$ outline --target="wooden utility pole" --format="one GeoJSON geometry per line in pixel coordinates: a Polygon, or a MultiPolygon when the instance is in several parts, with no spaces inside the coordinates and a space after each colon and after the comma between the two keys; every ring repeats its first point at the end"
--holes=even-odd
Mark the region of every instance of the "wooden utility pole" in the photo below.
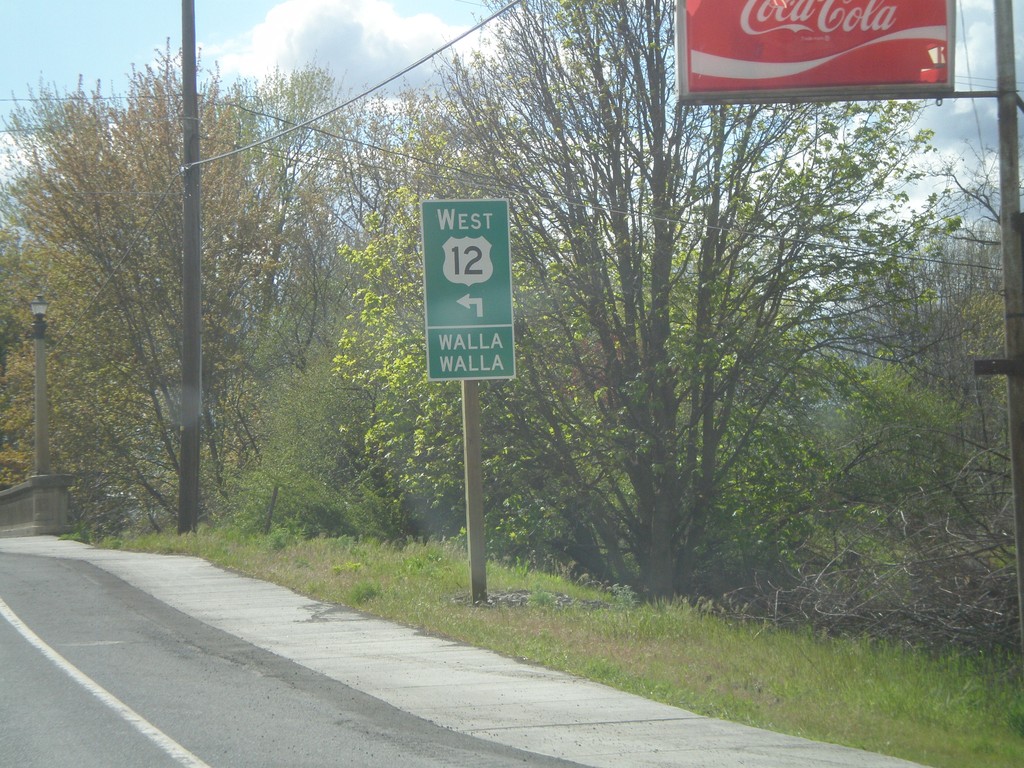
{"type": "Polygon", "coordinates": [[[183,302],[182,341],[181,418],[180,437],[178,533],[196,531],[198,525],[201,388],[201,264],[200,183],[200,140],[198,108],[196,38],[194,0],[182,0],[183,156],[184,195],[183,200],[183,247],[182,292],[183,302]]]}
{"type": "Polygon", "coordinates": [[[1009,372],[1007,377],[1009,433],[1017,563],[1018,608],[1020,613],[1020,633],[1021,649],[1024,654],[1024,264],[1022,260],[1018,118],[1018,102],[1015,67],[1013,14],[1011,0],[995,0],[995,30],[997,54],[998,110],[1000,157],[1000,221],[1005,302],[1005,350],[1009,372]]]}

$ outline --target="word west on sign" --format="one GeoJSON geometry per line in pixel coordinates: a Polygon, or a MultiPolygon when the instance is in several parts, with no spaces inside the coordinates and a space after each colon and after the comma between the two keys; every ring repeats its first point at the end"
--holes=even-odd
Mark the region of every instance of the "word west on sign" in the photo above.
{"type": "Polygon", "coordinates": [[[424,285],[428,378],[434,380],[514,378],[515,369],[508,215],[508,202],[504,200],[458,200],[454,201],[425,201],[421,204],[424,271],[424,285]]]}
{"type": "Polygon", "coordinates": [[[677,0],[677,53],[680,99],[697,102],[764,101],[938,97],[953,93],[955,33],[954,0],[677,0]]]}

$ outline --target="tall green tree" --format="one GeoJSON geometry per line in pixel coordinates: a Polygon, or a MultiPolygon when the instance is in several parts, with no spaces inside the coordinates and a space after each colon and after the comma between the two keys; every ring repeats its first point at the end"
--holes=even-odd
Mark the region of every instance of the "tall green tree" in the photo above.
{"type": "Polygon", "coordinates": [[[558,466],[569,484],[585,489],[586,507],[567,511],[586,546],[566,551],[584,564],[637,571],[650,595],[704,592],[708,567],[736,545],[735,504],[723,502],[739,471],[760,455],[776,453],[765,429],[799,425],[812,395],[842,367],[828,352],[855,343],[854,311],[900,268],[894,256],[911,245],[920,225],[903,215],[909,162],[924,140],[911,131],[917,108],[898,104],[807,106],[691,107],[677,102],[673,79],[673,4],[664,0],[587,2],[540,0],[508,14],[487,51],[454,70],[448,84],[450,128],[461,158],[490,172],[489,188],[514,198],[523,371],[517,391],[531,413],[515,436],[515,445],[558,466]]]}
{"type": "Polygon", "coordinates": [[[1002,346],[1003,306],[998,250],[995,245],[943,236],[909,257],[904,281],[889,288],[891,294],[907,293],[914,301],[878,303],[870,314],[875,338],[855,352],[859,365],[828,408],[819,409],[815,446],[828,460],[828,471],[817,503],[807,516],[812,528],[790,560],[791,578],[780,579],[758,596],[780,619],[811,622],[828,631],[847,630],[940,648],[958,644],[976,649],[1017,648],[1018,632],[1011,493],[1008,475],[1005,386],[998,378],[973,375],[973,359],[998,357],[1002,346]]]}
{"type": "MultiPolygon", "coordinates": [[[[76,496],[91,517],[85,523],[99,530],[116,530],[140,519],[160,528],[176,507],[180,361],[181,133],[178,62],[169,54],[133,73],[127,94],[116,99],[82,89],[64,95],[47,91],[11,117],[21,160],[6,186],[4,217],[45,274],[57,324],[51,353],[55,436],[65,470],[77,476],[76,496]]],[[[204,497],[209,501],[226,492],[229,472],[261,457],[262,404],[267,384],[280,369],[303,368],[311,346],[333,343],[337,318],[343,316],[343,283],[337,250],[343,231],[338,219],[338,170],[329,150],[331,139],[320,132],[294,131],[254,150],[238,150],[281,128],[281,113],[298,123],[336,103],[333,81],[311,70],[256,87],[243,83],[225,91],[215,77],[208,79],[200,99],[204,154],[217,159],[203,165],[204,400],[202,412],[204,497]]],[[[332,127],[339,132],[346,121],[338,114],[332,127]]]]}
{"type": "MultiPolygon", "coordinates": [[[[308,265],[305,256],[287,258],[287,275],[295,275],[294,295],[311,297],[302,280],[319,275],[328,317],[292,367],[280,368],[267,386],[271,391],[261,415],[262,450],[259,461],[250,463],[239,475],[239,488],[260,488],[264,500],[276,497],[281,501],[272,523],[309,534],[362,533],[387,538],[425,532],[417,520],[423,503],[409,501],[420,494],[400,481],[411,476],[396,443],[384,447],[377,439],[383,432],[376,420],[395,425],[416,396],[398,383],[406,381],[405,350],[395,350],[411,326],[415,345],[423,325],[419,313],[414,238],[408,217],[408,188],[431,183],[445,146],[428,128],[431,119],[422,94],[405,93],[358,104],[342,123],[317,121],[311,131],[322,150],[318,155],[297,154],[294,175],[308,184],[310,175],[323,173],[331,207],[326,211],[306,211],[290,220],[292,227],[335,227],[330,268],[308,265]],[[318,435],[315,450],[295,428],[301,422],[318,435]],[[382,322],[378,309],[386,306],[397,311],[382,322]],[[317,512],[299,509],[306,499],[317,512]],[[328,419],[324,424],[313,423],[317,415],[328,419]]],[[[303,319],[306,307],[293,301],[278,306],[281,329],[303,319]]],[[[295,333],[271,336],[263,351],[284,360],[295,333]]],[[[268,120],[269,106],[257,109],[268,120]]]]}
{"type": "Polygon", "coordinates": [[[32,318],[27,304],[43,286],[40,274],[22,249],[19,237],[14,230],[3,227],[0,231],[0,488],[11,486],[24,481],[31,471],[32,447],[33,350],[30,340],[32,318]]]}

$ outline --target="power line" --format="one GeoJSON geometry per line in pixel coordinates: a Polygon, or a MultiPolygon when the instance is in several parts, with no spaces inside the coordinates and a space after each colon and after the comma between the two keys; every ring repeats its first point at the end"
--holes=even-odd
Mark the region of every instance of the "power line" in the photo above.
{"type": "MultiPolygon", "coordinates": [[[[965,37],[964,42],[964,59],[967,70],[968,77],[967,79],[969,83],[974,83],[971,70],[971,64],[969,52],[969,46],[966,39],[967,31],[966,20],[962,2],[959,7],[961,19],[961,28],[965,37]]],[[[971,106],[975,121],[978,137],[978,144],[979,148],[984,147],[984,143],[980,117],[976,102],[972,98],[971,106]]],[[[997,82],[993,78],[991,82],[993,86],[997,82]]]]}
{"type": "MultiPolygon", "coordinates": [[[[635,209],[624,210],[602,205],[596,202],[572,201],[544,189],[530,189],[520,184],[510,184],[495,177],[454,166],[437,163],[403,152],[382,147],[351,137],[345,137],[312,125],[316,122],[336,113],[391,83],[456,44],[523,1],[514,0],[449,42],[368,90],[325,112],[302,122],[294,123],[282,117],[259,112],[238,104],[225,104],[288,124],[287,128],[258,141],[193,163],[193,167],[229,157],[262,146],[299,130],[309,129],[339,141],[358,144],[386,155],[390,155],[433,168],[435,178],[442,179],[441,173],[453,173],[472,183],[485,184],[494,190],[539,195],[549,203],[573,206],[614,215],[638,215],[645,220],[679,224],[681,220],[647,214],[635,209]]],[[[999,269],[988,265],[949,261],[927,257],[906,255],[901,258],[912,261],[968,268],[999,269]]],[[[101,97],[80,95],[65,97],[45,97],[23,101],[80,101],[119,100],[125,98],[120,96],[101,97]]],[[[779,236],[735,228],[713,228],[724,234],[732,233],[756,239],[778,239],[779,236]]],[[[783,237],[784,241],[797,245],[835,247],[834,243],[813,240],[783,237]]],[[[839,249],[844,252],[871,255],[878,253],[876,249],[847,245],[839,249]]],[[[111,272],[116,272],[132,250],[132,245],[111,272]]],[[[155,207],[162,205],[170,188],[161,195],[155,207]]],[[[23,99],[0,99],[17,102],[23,99]]],[[[109,278],[100,291],[109,283],[109,278]]],[[[114,195],[118,192],[105,192],[114,195]]]]}
{"type": "MultiPolygon", "coordinates": [[[[196,167],[258,147],[301,129],[309,127],[314,123],[336,113],[391,83],[460,42],[512,8],[520,4],[523,0],[513,0],[500,9],[447,43],[371,88],[324,113],[246,146],[215,156],[194,162],[189,167],[196,167]]],[[[137,237],[129,244],[121,258],[111,269],[107,278],[84,309],[85,314],[93,307],[134,249],[135,243],[146,229],[145,225],[137,231],[137,237]]],[[[48,101],[85,101],[112,100],[124,98],[119,96],[104,97],[96,96],[90,97],[78,94],[65,97],[40,97],[26,100],[34,103],[48,101]]],[[[187,169],[183,168],[179,174],[174,177],[149,214],[146,224],[163,204],[180,175],[187,169]]],[[[79,325],[73,322],[66,333],[54,342],[53,348],[57,348],[72,332],[79,325]]],[[[4,99],[1,101],[18,103],[19,99],[4,99]]]]}
{"type": "Polygon", "coordinates": [[[32,104],[43,103],[58,103],[76,101],[87,101],[91,102],[98,101],[120,101],[130,98],[126,95],[115,95],[105,96],[93,94],[78,93],[61,96],[54,95],[46,96],[18,97],[0,98],[0,103],[8,103],[19,104],[23,102],[32,104]]]}
{"type": "MultiPolygon", "coordinates": [[[[542,188],[533,188],[488,174],[451,164],[432,161],[404,151],[385,147],[350,136],[344,136],[320,127],[310,125],[310,121],[298,123],[281,116],[256,110],[233,102],[221,102],[223,106],[235,108],[288,125],[289,129],[279,132],[279,137],[303,127],[336,141],[359,145],[382,155],[398,158],[430,169],[426,175],[437,180],[444,180],[454,175],[461,178],[464,182],[483,186],[494,192],[508,195],[521,194],[538,196],[551,206],[560,204],[609,215],[626,216],[638,215],[644,221],[680,224],[680,219],[646,213],[633,209],[625,209],[601,204],[595,201],[573,201],[542,188]]],[[[724,234],[732,234],[759,240],[783,240],[794,245],[836,248],[837,243],[807,238],[793,238],[735,227],[712,227],[711,230],[724,234]]],[[[906,254],[899,257],[908,262],[997,271],[1001,267],[985,264],[906,254]]],[[[836,249],[845,253],[866,256],[877,254],[877,249],[846,244],[836,249]]],[[[122,194],[114,189],[92,193],[115,196],[122,194]]],[[[137,193],[128,193],[136,197],[154,196],[158,193],[137,193]]],[[[156,206],[162,205],[169,190],[161,194],[156,206]]],[[[382,169],[386,167],[366,162],[367,167],[382,169]]],[[[242,150],[233,150],[218,157],[225,157],[242,150]]],[[[335,166],[339,163],[329,157],[324,159],[335,166]]],[[[261,142],[241,149],[259,148],[261,142]]],[[[127,260],[127,252],[117,266],[127,260]]]]}
{"type": "MultiPolygon", "coordinates": [[[[226,106],[240,109],[290,126],[288,130],[280,132],[279,136],[304,127],[333,140],[361,146],[384,155],[415,163],[430,169],[426,175],[437,180],[444,180],[454,174],[465,182],[483,186],[497,193],[535,195],[541,197],[548,204],[560,204],[600,213],[623,216],[638,215],[645,221],[681,224],[680,219],[650,214],[640,211],[604,205],[594,201],[573,201],[545,189],[527,187],[520,183],[511,183],[498,177],[450,164],[435,162],[404,151],[385,147],[353,137],[340,135],[326,129],[309,125],[309,121],[297,123],[278,115],[263,112],[231,102],[221,102],[226,106]]],[[[836,243],[805,238],[793,238],[734,227],[710,227],[722,234],[733,234],[760,240],[784,239],[787,243],[812,247],[836,247],[836,243]]],[[[997,271],[1002,267],[972,262],[954,261],[932,257],[904,254],[899,258],[910,262],[997,271]]],[[[877,249],[846,244],[836,250],[865,256],[877,254],[877,249]]],[[[122,194],[137,197],[154,196],[158,193],[121,193],[112,189],[91,194],[117,196],[122,194]]],[[[156,205],[161,206],[169,192],[164,191],[156,205]]],[[[386,167],[367,162],[367,167],[381,169],[386,167]]],[[[337,165],[338,161],[324,158],[327,162],[337,165]]],[[[219,156],[224,158],[236,152],[232,151],[219,156]]],[[[243,149],[259,147],[258,143],[243,149]]],[[[118,265],[127,258],[127,253],[118,265]]]]}
{"type": "MultiPolygon", "coordinates": [[[[490,190],[501,193],[511,193],[532,194],[544,197],[548,203],[561,204],[612,215],[639,215],[644,221],[680,224],[681,220],[663,216],[605,206],[595,202],[575,202],[544,189],[530,189],[520,184],[509,183],[491,175],[421,158],[407,152],[387,148],[352,137],[344,136],[319,127],[309,127],[314,131],[330,139],[364,147],[382,154],[430,167],[435,172],[426,174],[437,180],[444,180],[444,173],[454,174],[471,183],[486,185],[490,190]]],[[[957,262],[930,257],[906,255],[899,257],[907,261],[965,268],[976,268],[984,270],[999,270],[998,266],[967,262],[957,262]]],[[[761,240],[778,239],[781,236],[732,227],[710,227],[723,234],[735,234],[761,240]]],[[[224,102],[229,106],[297,128],[299,124],[281,116],[252,109],[235,103],[224,102]]],[[[803,238],[781,237],[786,243],[816,247],[834,247],[833,243],[803,238]]],[[[876,249],[847,245],[840,248],[843,252],[864,255],[873,255],[877,253],[876,249]]],[[[368,167],[380,169],[383,166],[367,163],[368,167]]]]}
{"type": "Polygon", "coordinates": [[[276,140],[293,132],[309,127],[314,123],[332,115],[397,80],[431,59],[449,49],[523,1],[524,0],[514,0],[447,43],[376,85],[343,103],[323,113],[270,136],[247,145],[228,152],[199,160],[193,165],[203,165],[238,154],[276,140]]]}

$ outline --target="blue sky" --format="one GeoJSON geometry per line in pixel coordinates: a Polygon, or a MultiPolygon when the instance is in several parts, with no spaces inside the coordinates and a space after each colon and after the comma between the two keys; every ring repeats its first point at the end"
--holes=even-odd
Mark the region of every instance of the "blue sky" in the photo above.
{"type": "MultiPolygon", "coordinates": [[[[349,90],[377,83],[456,36],[488,13],[482,0],[195,0],[198,39],[206,66],[216,63],[225,77],[256,77],[276,66],[285,71],[312,61],[331,70],[349,90]]],[[[144,65],[169,43],[173,51],[181,44],[181,3],[176,0],[89,0],[4,0],[0,38],[0,141],[3,119],[17,99],[24,99],[43,82],[60,92],[74,89],[81,74],[87,91],[100,82],[104,94],[122,94],[132,65],[144,65]]],[[[989,90],[994,87],[993,0],[958,0],[957,90],[989,90]]],[[[926,109],[925,122],[937,130],[940,146],[995,144],[994,101],[959,99],[926,109]]],[[[1018,78],[1024,83],[1024,10],[1016,0],[1018,78]]],[[[422,71],[424,78],[431,71],[428,64],[422,71]]]]}
{"type": "MultiPolygon", "coordinates": [[[[411,62],[465,29],[487,11],[482,2],[471,0],[195,0],[197,38],[207,61],[216,60],[226,75],[257,75],[275,63],[286,69],[312,59],[327,65],[353,88],[385,78],[384,69],[411,62]]],[[[122,92],[130,66],[145,64],[170,41],[172,51],[181,45],[181,3],[176,0],[142,1],[128,0],[5,0],[0,38],[0,99],[25,98],[41,81],[60,90],[73,89],[82,75],[88,91],[99,80],[105,92],[122,92]]]]}

